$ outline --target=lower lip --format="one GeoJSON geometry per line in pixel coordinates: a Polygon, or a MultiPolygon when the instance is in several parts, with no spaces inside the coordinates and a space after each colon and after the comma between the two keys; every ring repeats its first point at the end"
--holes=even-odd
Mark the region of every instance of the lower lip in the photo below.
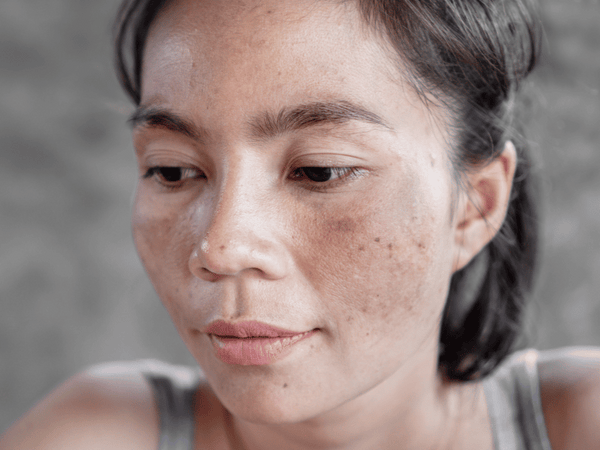
{"type": "Polygon", "coordinates": [[[291,336],[279,337],[240,338],[219,336],[211,334],[210,336],[212,344],[216,351],[217,357],[226,363],[240,365],[267,365],[283,358],[291,352],[295,344],[313,335],[316,330],[306,332],[291,336]]]}

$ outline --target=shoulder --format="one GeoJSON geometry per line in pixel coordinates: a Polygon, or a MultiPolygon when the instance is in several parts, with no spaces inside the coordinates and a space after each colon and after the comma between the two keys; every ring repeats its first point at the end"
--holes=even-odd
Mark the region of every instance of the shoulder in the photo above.
{"type": "Polygon", "coordinates": [[[543,352],[539,353],[538,368],[540,380],[540,390],[545,421],[549,437],[554,450],[571,449],[593,449],[600,448],[600,348],[586,347],[573,347],[543,352]]]}
{"type": "Polygon", "coordinates": [[[135,363],[111,363],[90,368],[71,378],[44,399],[25,416],[8,430],[0,442],[0,447],[4,450],[31,449],[107,449],[145,449],[158,447],[159,419],[151,388],[135,363]]]}

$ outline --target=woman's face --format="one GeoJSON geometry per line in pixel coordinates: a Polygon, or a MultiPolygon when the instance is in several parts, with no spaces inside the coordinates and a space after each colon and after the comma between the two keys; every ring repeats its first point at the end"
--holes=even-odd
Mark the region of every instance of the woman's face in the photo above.
{"type": "Polygon", "coordinates": [[[371,33],[352,4],[292,0],[240,1],[174,1],[152,27],[144,56],[142,105],[134,121],[134,140],[140,173],[133,214],[133,230],[137,249],[152,282],[181,335],[224,405],[240,416],[259,422],[291,422],[318,416],[381,386],[401,385],[411,379],[416,387],[423,373],[435,373],[439,325],[455,255],[455,222],[451,217],[452,180],[442,111],[426,107],[403,79],[382,40],[371,33]],[[232,324],[255,321],[299,333],[315,330],[301,339],[260,347],[267,355],[228,349],[231,340],[209,335],[206,329],[218,319],[232,324]]]}

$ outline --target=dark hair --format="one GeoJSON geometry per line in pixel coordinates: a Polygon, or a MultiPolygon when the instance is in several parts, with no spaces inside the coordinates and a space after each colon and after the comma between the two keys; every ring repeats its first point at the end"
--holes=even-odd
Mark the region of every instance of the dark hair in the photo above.
{"type": "MultiPolygon", "coordinates": [[[[531,291],[536,261],[538,230],[536,203],[536,184],[531,171],[530,150],[521,130],[517,114],[517,92],[523,79],[531,72],[538,58],[541,30],[534,5],[528,0],[357,0],[364,18],[393,45],[402,61],[407,62],[409,81],[420,94],[431,94],[453,112],[453,127],[454,152],[451,156],[457,180],[461,182],[468,170],[491,161],[501,153],[507,141],[511,139],[517,150],[518,162],[505,221],[493,240],[464,268],[453,275],[441,326],[439,368],[449,380],[472,380],[489,374],[509,353],[520,333],[526,298],[531,291]]],[[[120,9],[115,26],[115,57],[117,74],[125,91],[137,105],[140,101],[142,57],[150,26],[168,0],[125,0],[120,9]]]]}

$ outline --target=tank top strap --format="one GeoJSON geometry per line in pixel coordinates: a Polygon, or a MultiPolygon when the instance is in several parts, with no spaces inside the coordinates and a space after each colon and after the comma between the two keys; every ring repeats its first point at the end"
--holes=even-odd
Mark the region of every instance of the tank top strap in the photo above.
{"type": "Polygon", "coordinates": [[[198,369],[182,366],[177,366],[155,360],[140,361],[141,372],[148,381],[153,391],[159,413],[160,423],[160,433],[159,450],[193,450],[195,424],[194,417],[194,398],[200,379],[200,373],[198,369]]]}
{"type": "Polygon", "coordinates": [[[550,442],[547,434],[541,401],[537,362],[539,354],[536,350],[526,350],[514,354],[503,363],[498,370],[483,382],[494,440],[495,450],[551,450],[550,442]]]}

